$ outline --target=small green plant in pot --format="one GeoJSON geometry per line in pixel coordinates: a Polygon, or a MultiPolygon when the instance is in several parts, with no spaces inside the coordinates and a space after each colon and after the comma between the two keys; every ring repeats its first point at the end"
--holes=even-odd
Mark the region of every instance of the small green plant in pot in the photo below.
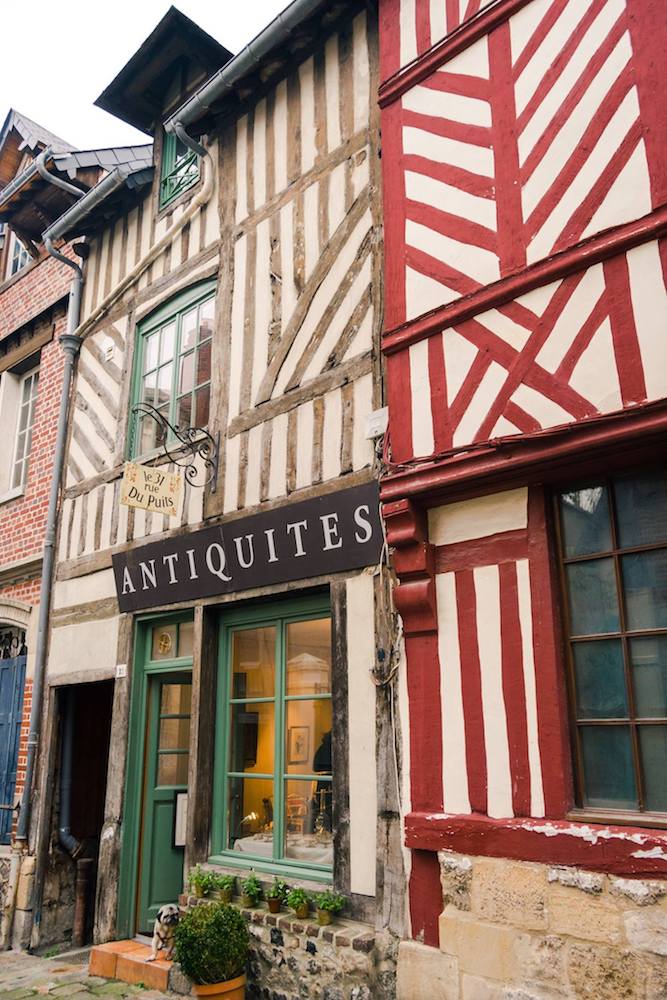
{"type": "Polygon", "coordinates": [[[300,919],[306,919],[308,915],[309,905],[309,898],[306,892],[301,888],[293,888],[287,896],[286,901],[289,907],[293,909],[296,915],[300,919]]]}
{"type": "Polygon", "coordinates": [[[259,900],[262,894],[261,882],[253,870],[251,870],[250,874],[241,881],[241,902],[244,907],[256,907],[259,900]]]}
{"type": "Polygon", "coordinates": [[[188,882],[194,894],[198,898],[203,898],[216,887],[216,877],[214,873],[204,870],[199,864],[189,871],[188,882]]]}
{"type": "Polygon", "coordinates": [[[221,902],[191,908],[184,914],[175,930],[175,954],[182,971],[193,982],[195,996],[205,996],[209,1000],[245,1000],[245,968],[248,955],[249,937],[246,922],[241,913],[234,906],[221,902]]]}
{"type": "Polygon", "coordinates": [[[338,914],[344,907],[347,901],[345,896],[340,894],[335,893],[330,890],[326,890],[315,895],[315,904],[317,911],[318,924],[323,925],[330,924],[334,915],[338,914]]]}
{"type": "Polygon", "coordinates": [[[274,877],[274,881],[267,893],[267,902],[271,913],[278,913],[286,900],[290,890],[288,884],[276,877],[274,877]]]}
{"type": "Polygon", "coordinates": [[[225,902],[230,902],[233,896],[235,885],[235,877],[230,874],[215,875],[216,883],[216,888],[220,895],[220,898],[225,902]]]}

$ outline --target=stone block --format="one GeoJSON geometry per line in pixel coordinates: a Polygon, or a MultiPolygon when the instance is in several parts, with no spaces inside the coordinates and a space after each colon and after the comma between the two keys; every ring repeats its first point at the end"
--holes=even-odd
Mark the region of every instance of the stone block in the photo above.
{"type": "Polygon", "coordinates": [[[512,862],[504,859],[478,858],[475,862],[472,876],[471,909],[474,914],[493,923],[508,923],[523,928],[534,930],[546,929],[547,923],[546,901],[547,887],[544,867],[530,863],[512,862]]]}
{"type": "Polygon", "coordinates": [[[471,914],[464,913],[449,905],[439,918],[439,937],[441,950],[446,954],[456,957],[461,971],[466,972],[507,983],[514,980],[518,969],[514,944],[523,937],[513,927],[488,923],[481,920],[471,914]]]}
{"type": "Polygon", "coordinates": [[[519,966],[518,981],[530,987],[536,986],[558,993],[564,993],[567,975],[566,968],[567,949],[565,940],[554,935],[528,936],[523,934],[515,943],[515,952],[519,966]]]}
{"type": "Polygon", "coordinates": [[[548,883],[557,882],[565,886],[579,889],[584,892],[592,894],[600,894],[603,890],[604,886],[605,876],[598,874],[564,866],[550,868],[548,872],[548,883]]]}
{"type": "Polygon", "coordinates": [[[573,943],[569,946],[567,963],[569,984],[572,996],[580,1000],[629,1000],[641,996],[639,989],[641,968],[636,955],[617,949],[594,944],[573,943]]]}
{"type": "Polygon", "coordinates": [[[660,901],[667,893],[667,883],[661,882],[630,879],[613,879],[610,884],[609,890],[611,895],[628,899],[640,906],[652,905],[660,901]]]}
{"type": "Polygon", "coordinates": [[[436,997],[440,1000],[459,1000],[459,987],[458,962],[453,956],[447,955],[436,949],[414,941],[403,941],[399,944],[397,975],[397,1000],[429,1000],[436,997]]]}
{"type": "Polygon", "coordinates": [[[556,934],[566,935],[594,942],[617,943],[623,940],[623,932],[620,912],[607,896],[592,896],[581,892],[573,888],[554,886],[549,895],[548,905],[549,929],[556,934]]]}
{"type": "Polygon", "coordinates": [[[470,893],[472,885],[473,864],[470,858],[447,851],[439,851],[438,856],[440,867],[440,876],[443,898],[443,908],[450,904],[463,911],[469,911],[471,907],[470,893]]]}
{"type": "Polygon", "coordinates": [[[661,956],[643,955],[642,961],[645,977],[644,992],[643,996],[648,1000],[667,1000],[667,958],[661,956]]]}
{"type": "Polygon", "coordinates": [[[627,911],[624,915],[625,929],[628,941],[634,948],[667,957],[667,913],[663,910],[656,911],[627,911]]]}
{"type": "Polygon", "coordinates": [[[464,974],[462,978],[462,996],[463,1000],[503,1000],[503,988],[500,984],[491,982],[474,975],[464,974]]]}
{"type": "Polygon", "coordinates": [[[169,991],[185,996],[191,996],[192,984],[188,977],[183,973],[178,963],[174,963],[169,971],[168,984],[169,991]]]}

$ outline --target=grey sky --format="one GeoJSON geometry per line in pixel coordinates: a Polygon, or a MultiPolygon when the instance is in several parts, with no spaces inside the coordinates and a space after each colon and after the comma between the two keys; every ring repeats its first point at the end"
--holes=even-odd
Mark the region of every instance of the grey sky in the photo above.
{"type": "MultiPolygon", "coordinates": [[[[58,0],[17,0],[3,5],[3,41],[0,65],[0,124],[11,106],[81,149],[148,141],[142,134],[93,106],[93,102],[152,30],[170,6],[169,0],[109,0],[99,3],[70,5],[58,0]]],[[[175,0],[174,5],[230,50],[236,52],[249,41],[287,5],[287,0],[175,0]]]]}

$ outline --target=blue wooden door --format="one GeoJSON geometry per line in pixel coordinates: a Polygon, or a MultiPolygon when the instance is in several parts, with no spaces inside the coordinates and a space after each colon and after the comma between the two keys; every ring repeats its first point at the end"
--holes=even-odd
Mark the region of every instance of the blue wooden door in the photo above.
{"type": "Polygon", "coordinates": [[[21,717],[22,711],[26,656],[20,656],[7,659],[0,659],[0,844],[8,844],[10,839],[13,815],[12,809],[15,788],[21,717]]]}

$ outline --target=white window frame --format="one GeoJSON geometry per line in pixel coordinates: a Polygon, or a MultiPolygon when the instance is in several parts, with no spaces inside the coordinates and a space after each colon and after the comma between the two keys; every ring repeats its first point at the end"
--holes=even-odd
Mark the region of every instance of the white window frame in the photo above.
{"type": "Polygon", "coordinates": [[[39,365],[20,376],[14,433],[14,444],[10,478],[10,495],[24,492],[26,482],[30,456],[32,448],[32,435],[39,384],[39,365]],[[25,427],[21,429],[21,416],[25,406],[28,411],[25,427]],[[25,387],[28,382],[32,382],[28,397],[24,400],[25,387]],[[21,466],[20,481],[15,483],[17,467],[21,466]],[[19,445],[22,434],[23,442],[19,455],[19,445]]]}
{"type": "Polygon", "coordinates": [[[7,257],[6,278],[7,280],[12,277],[25,267],[29,262],[31,258],[28,250],[12,230],[10,230],[10,237],[7,257]],[[14,267],[15,260],[19,263],[14,267]]]}

